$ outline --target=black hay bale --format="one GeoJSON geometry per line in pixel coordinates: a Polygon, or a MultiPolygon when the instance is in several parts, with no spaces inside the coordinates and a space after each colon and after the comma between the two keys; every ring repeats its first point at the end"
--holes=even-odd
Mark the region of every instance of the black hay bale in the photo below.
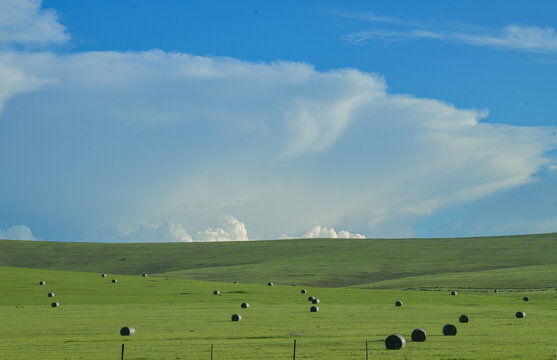
{"type": "Polygon", "coordinates": [[[307,293],[307,290],[306,289],[302,289],[300,292],[303,294],[307,293]]]}
{"type": "Polygon", "coordinates": [[[494,289],[494,293],[498,293],[498,289],[494,289]]]}
{"type": "Polygon", "coordinates": [[[525,296],[524,298],[523,296],[523,301],[529,301],[529,298],[525,296]]]}
{"type": "Polygon", "coordinates": [[[45,281],[41,281],[40,280],[39,285],[44,285],[47,283],[45,281]]]}
{"type": "Polygon", "coordinates": [[[112,283],[117,283],[117,279],[112,279],[112,283]]]}
{"type": "Polygon", "coordinates": [[[313,298],[315,299],[311,302],[314,304],[316,304],[320,303],[320,300],[316,298],[313,298]]]}
{"type": "Polygon", "coordinates": [[[396,301],[395,304],[395,306],[399,307],[402,306],[402,302],[400,301],[396,301]]]}
{"type": "Polygon", "coordinates": [[[231,318],[232,321],[239,321],[241,320],[241,316],[238,314],[233,314],[231,318]]]}
{"type": "Polygon", "coordinates": [[[462,323],[468,323],[469,321],[469,319],[467,315],[461,315],[459,318],[459,322],[462,323]]]}
{"type": "Polygon", "coordinates": [[[215,295],[220,295],[220,291],[216,290],[214,290],[213,293],[215,295]]]}
{"type": "Polygon", "coordinates": [[[58,307],[61,305],[57,302],[53,302],[52,304],[51,302],[51,307],[58,307]]]}
{"type": "Polygon", "coordinates": [[[122,336],[130,336],[135,334],[135,328],[130,326],[126,326],[122,328],[121,327],[120,334],[122,336]]]}
{"type": "Polygon", "coordinates": [[[273,282],[268,282],[268,286],[273,286],[274,285],[273,282]]]}
{"type": "Polygon", "coordinates": [[[401,349],[405,347],[406,341],[402,335],[397,334],[393,334],[393,335],[388,336],[385,341],[385,345],[388,350],[397,350],[401,349]]]}
{"type": "Polygon", "coordinates": [[[451,291],[451,295],[455,296],[456,295],[458,294],[457,291],[451,291]]]}
{"type": "Polygon", "coordinates": [[[447,324],[442,328],[443,335],[448,336],[455,336],[457,333],[457,327],[451,324],[447,324]]]}
{"type": "Polygon", "coordinates": [[[317,306],[313,306],[310,308],[310,312],[317,312],[319,311],[319,307],[317,306]]]}
{"type": "Polygon", "coordinates": [[[144,274],[143,272],[142,277],[146,277],[149,275],[145,273],[144,274]]]}
{"type": "Polygon", "coordinates": [[[232,282],[235,284],[236,284],[240,283],[237,281],[232,282]]]}
{"type": "Polygon", "coordinates": [[[314,299],[316,299],[312,296],[309,296],[308,299],[309,302],[313,302],[314,299]]]}
{"type": "Polygon", "coordinates": [[[515,314],[517,318],[524,318],[526,316],[525,312],[519,311],[520,312],[516,312],[516,314],[515,314]]]}
{"type": "Polygon", "coordinates": [[[107,276],[106,272],[105,274],[104,272],[101,276],[102,278],[106,278],[107,276]]]}
{"type": "Polygon", "coordinates": [[[411,338],[413,342],[425,342],[427,336],[425,330],[421,329],[422,328],[417,328],[416,330],[415,328],[411,334],[411,338]]]}
{"type": "Polygon", "coordinates": [[[54,297],[55,295],[55,294],[51,292],[50,294],[49,292],[47,296],[50,297],[54,297]]]}
{"type": "Polygon", "coordinates": [[[249,308],[250,306],[250,304],[245,302],[241,304],[241,308],[249,308]]]}

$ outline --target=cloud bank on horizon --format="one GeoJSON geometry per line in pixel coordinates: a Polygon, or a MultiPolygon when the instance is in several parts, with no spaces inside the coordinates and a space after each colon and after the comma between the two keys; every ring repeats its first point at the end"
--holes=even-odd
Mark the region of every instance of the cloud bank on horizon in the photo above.
{"type": "MultiPolygon", "coordinates": [[[[31,226],[42,239],[41,228],[59,227],[56,240],[113,241],[238,241],[250,239],[305,237],[360,238],[366,236],[410,237],[415,235],[409,223],[451,205],[468,202],[532,183],[540,171],[551,171],[556,163],[547,153],[557,147],[554,127],[529,127],[481,122],[488,114],[486,110],[465,109],[437,100],[390,93],[383,77],[349,68],[323,72],[306,63],[288,62],[255,63],[233,58],[203,56],[158,50],[62,53],[42,48],[47,44],[61,44],[70,38],[52,10],[41,10],[39,1],[4,1],[0,17],[0,114],[0,167],[11,175],[0,177],[0,196],[5,213],[31,226]],[[19,50],[16,45],[29,45],[34,49],[19,50]]],[[[15,234],[34,239],[28,226],[26,231],[0,231],[0,238],[15,234]]]]}

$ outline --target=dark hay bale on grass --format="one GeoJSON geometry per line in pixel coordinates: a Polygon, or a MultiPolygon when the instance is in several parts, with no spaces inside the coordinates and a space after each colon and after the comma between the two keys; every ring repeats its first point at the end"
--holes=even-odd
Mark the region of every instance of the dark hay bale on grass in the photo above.
{"type": "Polygon", "coordinates": [[[459,322],[462,323],[468,323],[469,321],[469,319],[467,315],[461,315],[459,318],[459,322]]]}
{"type": "Polygon", "coordinates": [[[529,301],[529,298],[525,296],[524,298],[523,296],[523,301],[529,301]]]}
{"type": "Polygon", "coordinates": [[[122,328],[121,327],[120,334],[122,336],[130,336],[135,334],[135,328],[130,326],[126,326],[122,328]]]}
{"type": "Polygon", "coordinates": [[[402,302],[400,301],[396,301],[395,304],[395,306],[399,307],[402,306],[402,302]]]}
{"type": "Polygon", "coordinates": [[[237,281],[232,282],[235,284],[236,284],[240,283],[237,281]]]}
{"type": "Polygon", "coordinates": [[[106,272],[105,274],[104,272],[101,276],[102,278],[106,278],[107,276],[106,272]]]}
{"type": "Polygon", "coordinates": [[[494,293],[498,293],[498,289],[494,289],[494,293]]]}
{"type": "Polygon", "coordinates": [[[41,281],[40,280],[39,285],[44,285],[47,283],[45,281],[41,281]]]}
{"type": "Polygon", "coordinates": [[[233,314],[231,318],[232,321],[239,321],[241,320],[241,316],[238,314],[233,314]]]}
{"type": "Polygon", "coordinates": [[[393,334],[393,335],[388,336],[385,341],[385,345],[388,350],[397,350],[401,349],[405,347],[406,341],[402,335],[397,334],[393,334]]]}
{"type": "Polygon", "coordinates": [[[314,299],[316,299],[312,296],[309,296],[308,299],[308,301],[313,302],[314,299]]]}
{"type": "Polygon", "coordinates": [[[455,295],[459,294],[455,291],[451,291],[451,295],[455,296],[455,295]]]}
{"type": "Polygon", "coordinates": [[[517,318],[524,318],[526,316],[525,312],[519,311],[520,312],[516,312],[516,314],[515,314],[517,318]]]}
{"type": "Polygon", "coordinates": [[[320,300],[316,298],[313,298],[315,299],[311,302],[314,304],[316,304],[320,303],[320,300]]]}
{"type": "Polygon", "coordinates": [[[50,297],[54,297],[55,295],[55,294],[51,292],[50,294],[49,292],[47,296],[50,297]]]}
{"type": "Polygon", "coordinates": [[[241,308],[249,308],[250,306],[250,304],[245,302],[241,304],[241,308]]]}
{"type": "Polygon", "coordinates": [[[214,290],[213,293],[215,295],[220,295],[220,291],[216,290],[214,290]]]}
{"type": "Polygon", "coordinates": [[[113,279],[112,282],[113,283],[117,283],[117,279],[113,279]]]}
{"type": "Polygon", "coordinates": [[[268,282],[268,286],[273,286],[274,285],[273,282],[268,282]]]}
{"type": "Polygon", "coordinates": [[[306,289],[302,289],[300,292],[303,294],[307,293],[307,290],[306,289]]]}
{"type": "Polygon", "coordinates": [[[143,272],[142,277],[146,277],[149,275],[145,273],[144,274],[143,272]]]}
{"type": "Polygon", "coordinates": [[[53,302],[52,304],[51,302],[51,307],[58,307],[61,305],[57,302],[53,302]]]}
{"type": "Polygon", "coordinates": [[[310,312],[317,312],[319,311],[319,307],[317,306],[313,306],[310,308],[310,312]]]}
{"type": "Polygon", "coordinates": [[[442,328],[443,335],[448,336],[455,336],[457,333],[457,327],[451,324],[447,324],[442,328]]]}
{"type": "Polygon", "coordinates": [[[427,336],[425,330],[418,328],[416,330],[415,328],[411,334],[411,338],[413,342],[425,342],[427,336]]]}

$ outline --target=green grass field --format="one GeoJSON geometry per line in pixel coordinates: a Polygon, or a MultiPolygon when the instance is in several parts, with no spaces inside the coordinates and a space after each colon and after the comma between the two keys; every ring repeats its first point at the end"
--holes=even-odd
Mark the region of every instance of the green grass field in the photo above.
{"type": "Polygon", "coordinates": [[[298,240],[242,243],[168,244],[97,244],[0,241],[0,290],[0,359],[119,359],[122,343],[126,346],[126,359],[210,359],[210,348],[214,345],[214,359],[291,359],[294,338],[297,342],[296,359],[365,359],[365,345],[368,340],[369,359],[557,359],[554,337],[557,332],[557,294],[554,274],[557,267],[557,233],[519,237],[424,240],[298,240]],[[408,341],[401,351],[385,351],[384,338],[393,333],[401,333],[408,341]],[[429,336],[425,343],[411,343],[410,334],[414,328],[424,328],[429,336]],[[456,324],[458,336],[442,336],[442,326],[447,323],[456,324]],[[135,326],[137,333],[130,337],[119,336],[119,329],[125,325],[135,326]],[[309,294],[321,299],[318,313],[310,313],[309,294]],[[468,314],[470,323],[458,324],[460,314],[468,314]],[[229,321],[234,312],[243,316],[240,322],[229,321]],[[515,318],[516,311],[526,311],[525,319],[515,318]],[[60,301],[60,308],[50,308],[51,301],[60,301]],[[241,302],[250,302],[250,309],[240,309],[241,302]],[[449,289],[457,289],[458,296],[450,296],[449,289]],[[395,300],[403,301],[403,307],[394,307],[395,300]],[[101,278],[101,272],[109,272],[108,278],[101,278]],[[217,296],[211,294],[216,288],[222,293],[217,296]],[[279,284],[269,288],[267,280],[279,284]],[[149,277],[140,277],[141,272],[149,272],[149,277]],[[300,294],[301,288],[307,288],[308,294],[300,294]],[[49,292],[55,292],[55,298],[46,297],[49,292]],[[530,302],[521,301],[523,296],[529,296],[530,302]]]}

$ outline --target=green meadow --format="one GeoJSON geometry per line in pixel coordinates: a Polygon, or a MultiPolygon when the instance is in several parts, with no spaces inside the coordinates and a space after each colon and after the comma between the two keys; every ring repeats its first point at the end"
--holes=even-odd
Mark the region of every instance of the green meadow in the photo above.
{"type": "Polygon", "coordinates": [[[352,240],[342,239],[315,239],[224,243],[112,244],[0,241],[0,324],[0,359],[120,359],[123,343],[126,359],[210,359],[213,344],[213,359],[293,359],[293,340],[297,340],[296,359],[365,359],[366,342],[370,359],[556,359],[557,309],[556,274],[557,266],[557,233],[525,236],[453,239],[352,240]],[[398,351],[385,350],[384,339],[395,332],[407,339],[406,347],[398,351]],[[424,328],[429,338],[423,343],[411,342],[410,335],[414,328],[424,328]],[[457,336],[442,336],[442,326],[448,323],[457,325],[457,336]],[[319,313],[310,313],[309,295],[320,298],[319,313]],[[136,334],[129,337],[119,336],[120,327],[135,326],[136,334]],[[470,323],[459,324],[461,314],[469,315],[470,323]],[[520,320],[515,317],[516,311],[525,311],[526,317],[520,320]],[[234,313],[242,315],[242,321],[231,322],[234,313]],[[251,308],[241,309],[241,302],[249,302],[251,308]],[[60,307],[51,308],[52,301],[60,302],[60,307]],[[395,307],[396,300],[403,301],[403,306],[395,307]],[[451,296],[450,290],[457,290],[459,295],[451,296]],[[46,297],[49,292],[55,292],[55,298],[46,297]]]}

